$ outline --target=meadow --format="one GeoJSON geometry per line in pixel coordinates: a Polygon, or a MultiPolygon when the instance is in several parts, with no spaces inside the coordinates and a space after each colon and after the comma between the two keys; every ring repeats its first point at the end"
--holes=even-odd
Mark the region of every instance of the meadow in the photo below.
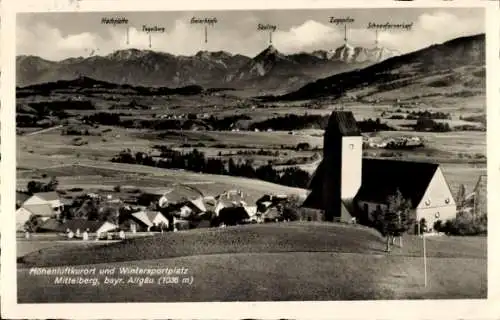
{"type": "Polygon", "coordinates": [[[127,240],[101,246],[76,247],[72,246],[48,248],[25,255],[18,263],[18,290],[20,302],[151,302],[218,301],[355,300],[388,299],[484,298],[486,294],[486,238],[427,237],[428,275],[428,286],[424,287],[422,267],[422,239],[414,236],[405,236],[403,248],[394,247],[391,253],[385,253],[384,239],[372,229],[347,225],[316,222],[294,222],[239,226],[220,229],[200,229],[127,240]],[[62,286],[53,284],[53,279],[45,276],[27,276],[30,267],[71,266],[103,268],[131,266],[144,268],[183,267],[194,280],[192,284],[165,285],[145,284],[141,286],[127,285],[110,286],[102,284],[98,287],[84,286],[62,286]]]}

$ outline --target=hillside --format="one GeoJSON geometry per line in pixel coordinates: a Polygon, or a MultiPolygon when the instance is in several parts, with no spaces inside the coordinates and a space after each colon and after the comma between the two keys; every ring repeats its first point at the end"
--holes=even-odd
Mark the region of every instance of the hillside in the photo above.
{"type": "Polygon", "coordinates": [[[307,224],[293,223],[286,226],[279,224],[269,224],[209,229],[202,229],[186,232],[172,233],[162,236],[129,239],[124,242],[111,244],[100,247],[92,247],[88,250],[78,249],[77,255],[69,248],[63,251],[56,251],[50,250],[29,254],[19,261],[27,266],[49,266],[91,264],[100,263],[160,259],[187,256],[223,253],[230,253],[297,252],[334,252],[381,253],[384,248],[383,238],[374,230],[363,227],[356,228],[325,223],[312,223],[307,224]],[[162,247],[164,250],[155,250],[162,247]],[[291,231],[286,233],[281,230],[291,231]]]}
{"type": "MultiPolygon", "coordinates": [[[[407,236],[404,248],[394,248],[390,255],[384,252],[384,241],[375,231],[365,228],[331,223],[297,222],[238,226],[219,229],[203,229],[164,234],[152,237],[129,239],[122,242],[99,246],[65,242],[65,247],[42,248],[18,260],[19,302],[81,302],[85,301],[116,302],[259,301],[409,299],[464,298],[484,298],[486,294],[486,238],[455,238],[441,237],[427,240],[428,263],[430,267],[428,288],[423,287],[421,238],[407,236]],[[124,275],[120,268],[142,268],[146,269],[185,268],[187,277],[192,278],[190,285],[126,284],[101,286],[98,291],[90,285],[70,286],[55,285],[50,277],[28,277],[29,268],[38,266],[79,266],[103,268],[116,268],[117,272],[113,277],[128,281],[134,274],[124,275]]],[[[19,241],[18,246],[29,245],[30,241],[19,241]]],[[[102,284],[105,276],[99,276],[102,284]]],[[[149,276],[154,279],[159,276],[149,276]]]]}
{"type": "MultiPolygon", "coordinates": [[[[25,87],[17,88],[16,93],[18,98],[40,95],[41,96],[48,96],[52,94],[72,94],[85,95],[89,96],[93,94],[118,94],[128,96],[177,95],[197,95],[205,91],[201,86],[195,85],[174,88],[164,87],[154,87],[134,86],[126,84],[118,84],[94,79],[89,77],[80,76],[70,80],[60,80],[46,83],[29,85],[25,87]]],[[[132,109],[132,105],[129,107],[132,109]]]]}
{"type": "Polygon", "coordinates": [[[388,56],[374,55],[369,59],[342,60],[328,54],[308,53],[300,53],[287,55],[280,52],[271,45],[253,58],[238,54],[233,54],[223,51],[212,52],[200,51],[192,56],[175,55],[163,52],[133,49],[119,50],[105,56],[95,56],[70,58],[60,61],[49,61],[36,56],[18,56],[16,61],[17,69],[17,85],[21,86],[72,79],[83,76],[114,83],[138,86],[158,86],[179,87],[191,85],[198,85],[210,88],[230,86],[240,88],[286,89],[295,88],[318,78],[361,67],[380,61],[388,56]]]}
{"type": "Polygon", "coordinates": [[[424,97],[467,98],[485,95],[485,34],[480,34],[451,40],[442,44],[438,44],[407,54],[390,58],[379,63],[362,69],[338,74],[312,82],[295,91],[276,97],[270,97],[269,100],[304,100],[320,98],[330,98],[335,99],[345,97],[353,99],[389,100],[393,101],[424,97]]]}

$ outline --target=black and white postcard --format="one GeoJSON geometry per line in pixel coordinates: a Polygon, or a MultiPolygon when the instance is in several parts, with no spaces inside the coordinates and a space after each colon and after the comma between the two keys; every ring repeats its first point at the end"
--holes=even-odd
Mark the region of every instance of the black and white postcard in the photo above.
{"type": "Polygon", "coordinates": [[[261,302],[290,318],[307,309],[311,317],[395,317],[395,309],[384,316],[379,301],[399,300],[418,318],[451,316],[460,311],[491,315],[498,283],[493,280],[488,247],[489,193],[489,162],[498,159],[489,152],[492,117],[488,111],[494,103],[491,93],[497,72],[488,66],[491,56],[498,60],[498,34],[490,10],[497,11],[497,4],[483,1],[460,6],[449,2],[414,5],[396,2],[382,6],[339,1],[310,5],[306,1],[269,7],[247,1],[238,4],[222,1],[213,3],[160,4],[155,1],[83,1],[10,6],[1,19],[13,39],[2,38],[2,143],[2,177],[2,295],[4,316],[21,318],[36,315],[61,318],[170,317],[227,317],[226,309],[237,303],[243,313],[233,310],[233,317],[253,317],[261,302]]]}

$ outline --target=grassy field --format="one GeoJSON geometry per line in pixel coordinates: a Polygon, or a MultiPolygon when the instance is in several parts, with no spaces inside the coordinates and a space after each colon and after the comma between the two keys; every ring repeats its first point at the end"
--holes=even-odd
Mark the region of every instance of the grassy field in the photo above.
{"type": "Polygon", "coordinates": [[[246,202],[253,203],[265,193],[286,194],[293,194],[304,198],[307,192],[303,189],[287,187],[263,181],[237,177],[194,173],[181,170],[172,170],[136,165],[86,160],[81,160],[76,167],[70,162],[63,166],[57,164],[46,169],[36,170],[24,170],[18,171],[17,188],[25,188],[28,182],[35,177],[39,177],[43,174],[57,174],[60,189],[82,188],[88,191],[108,190],[112,191],[114,186],[120,185],[124,191],[139,188],[143,191],[162,194],[173,184],[183,183],[182,184],[194,186],[206,195],[216,195],[228,190],[238,189],[244,192],[246,202]],[[78,171],[83,168],[81,172],[78,171]]]}
{"type": "Polygon", "coordinates": [[[90,242],[84,243],[80,241],[67,241],[61,236],[56,239],[25,240],[23,239],[17,239],[17,246],[16,255],[18,258],[30,254],[46,249],[50,248],[52,250],[63,250],[68,247],[72,247],[80,249],[91,247],[89,246],[105,245],[106,241],[96,242],[90,242]]]}
{"type": "Polygon", "coordinates": [[[422,239],[409,236],[404,238],[404,248],[396,248],[389,254],[384,252],[384,241],[375,231],[366,228],[327,223],[296,223],[251,225],[212,230],[208,229],[165,234],[147,238],[133,239],[97,247],[78,248],[70,246],[45,249],[26,255],[18,265],[18,290],[20,302],[126,302],[208,301],[343,300],[392,299],[406,298],[419,299],[484,298],[486,294],[486,238],[465,238],[427,237],[429,285],[424,289],[422,269],[422,239]],[[58,266],[75,265],[100,268],[111,267],[136,266],[144,268],[183,267],[188,269],[187,277],[193,276],[193,284],[162,285],[152,284],[137,285],[63,286],[53,284],[53,280],[43,276],[27,276],[29,266],[58,266]]]}
{"type": "MultiPolygon", "coordinates": [[[[290,150],[281,150],[281,145],[292,148],[301,142],[307,142],[314,147],[322,147],[322,130],[303,130],[291,135],[286,132],[184,132],[180,135],[167,135],[162,140],[152,139],[155,135],[144,130],[113,128],[111,132],[107,132],[101,137],[94,136],[84,137],[89,143],[83,146],[71,146],[72,137],[63,136],[56,130],[37,135],[18,137],[18,187],[25,187],[27,182],[44,174],[57,176],[63,188],[84,187],[91,189],[110,188],[116,185],[144,188],[151,192],[162,192],[167,184],[175,182],[202,183],[210,190],[214,184],[221,185],[219,189],[232,189],[241,184],[251,193],[258,192],[272,192],[272,190],[286,190],[286,188],[268,184],[263,185],[259,180],[255,182],[256,187],[246,179],[230,177],[219,177],[199,175],[181,171],[109,163],[110,159],[124,149],[129,148],[133,151],[151,151],[154,144],[204,143],[205,147],[198,148],[210,156],[216,156],[220,153],[238,153],[240,146],[279,150],[280,154],[279,161],[285,161],[291,158],[311,155],[315,152],[298,152],[290,150]],[[91,167],[80,167],[76,171],[65,166],[74,163],[87,164],[91,167]],[[234,148],[209,147],[221,144],[234,148]],[[43,169],[35,172],[31,169],[43,169]],[[92,167],[99,165],[98,170],[92,167]]],[[[374,136],[381,139],[402,135],[414,135],[422,137],[426,142],[427,147],[423,150],[406,152],[409,158],[418,161],[436,161],[442,164],[445,175],[453,191],[456,192],[460,184],[464,184],[469,191],[473,188],[479,176],[486,173],[485,158],[477,160],[475,156],[484,156],[486,152],[486,138],[484,132],[421,133],[399,132],[379,132],[374,136]]],[[[311,173],[317,168],[318,160],[296,165],[311,173]]],[[[265,156],[251,156],[243,155],[242,158],[253,158],[257,164],[262,164],[273,157],[265,156]]],[[[368,153],[380,151],[367,150],[368,153]]]]}

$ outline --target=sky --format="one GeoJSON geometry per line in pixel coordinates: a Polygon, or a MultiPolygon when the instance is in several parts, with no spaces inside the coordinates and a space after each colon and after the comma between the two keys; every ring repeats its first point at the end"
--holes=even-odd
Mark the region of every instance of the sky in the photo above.
{"type": "Polygon", "coordinates": [[[237,54],[242,54],[253,57],[269,45],[269,31],[257,31],[258,23],[276,25],[277,29],[273,34],[273,45],[280,51],[287,54],[320,49],[327,50],[334,49],[343,44],[344,32],[343,25],[330,24],[329,17],[354,19],[354,22],[348,24],[348,44],[369,47],[375,46],[375,30],[367,29],[368,23],[385,24],[413,23],[411,30],[382,30],[378,32],[379,45],[405,53],[417,50],[436,43],[441,43],[457,37],[485,32],[485,23],[484,10],[475,8],[408,8],[404,9],[390,8],[366,9],[281,10],[250,11],[160,12],[114,12],[22,13],[17,16],[16,50],[18,55],[36,55],[49,60],[59,60],[71,57],[88,56],[93,52],[99,55],[106,55],[117,50],[130,48],[149,49],[149,35],[142,31],[142,25],[164,27],[166,32],[151,34],[152,50],[168,52],[174,54],[191,55],[201,50],[216,51],[222,50],[237,54]],[[217,17],[217,24],[207,27],[207,43],[205,43],[204,26],[190,23],[192,17],[217,17]],[[100,24],[103,17],[124,18],[128,19],[128,25],[113,25],[100,24]],[[130,44],[126,45],[127,27],[129,31],[130,44]]]}

